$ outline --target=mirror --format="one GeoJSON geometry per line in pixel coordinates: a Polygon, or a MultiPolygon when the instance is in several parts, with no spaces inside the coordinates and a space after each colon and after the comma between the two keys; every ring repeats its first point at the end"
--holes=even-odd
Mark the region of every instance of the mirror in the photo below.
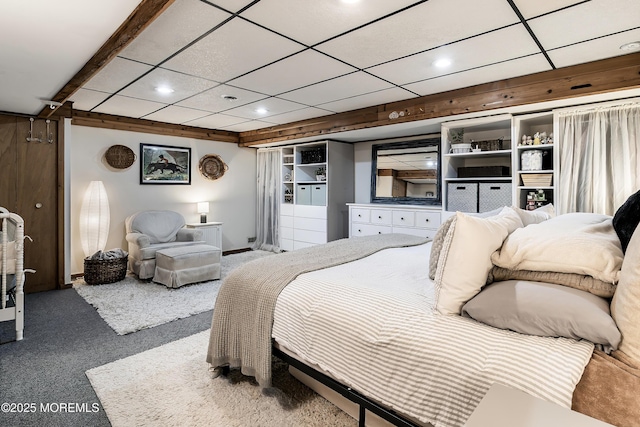
{"type": "Polygon", "coordinates": [[[376,203],[407,204],[441,205],[440,158],[440,138],[435,138],[381,144],[372,145],[371,202],[376,203]]]}

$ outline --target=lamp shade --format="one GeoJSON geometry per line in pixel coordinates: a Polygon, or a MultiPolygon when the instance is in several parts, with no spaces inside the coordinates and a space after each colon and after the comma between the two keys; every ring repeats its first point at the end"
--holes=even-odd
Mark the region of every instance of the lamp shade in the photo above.
{"type": "Polygon", "coordinates": [[[198,213],[208,213],[209,211],[209,202],[198,202],[197,205],[197,209],[198,213]]]}
{"type": "Polygon", "coordinates": [[[107,193],[102,181],[92,181],[86,191],[83,200],[80,213],[80,236],[83,250],[85,257],[91,255],[99,250],[104,250],[108,236],[110,221],[110,213],[107,193]]]}

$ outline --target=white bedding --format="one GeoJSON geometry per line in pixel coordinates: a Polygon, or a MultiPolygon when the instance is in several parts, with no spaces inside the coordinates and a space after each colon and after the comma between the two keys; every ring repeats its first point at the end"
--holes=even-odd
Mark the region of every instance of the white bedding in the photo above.
{"type": "Polygon", "coordinates": [[[344,384],[399,412],[435,426],[462,426],[493,382],[498,382],[570,408],[573,391],[593,351],[593,343],[562,338],[549,338],[529,336],[493,328],[463,317],[432,314],[434,284],[428,277],[428,262],[431,243],[418,246],[385,250],[358,261],[301,275],[284,289],[277,300],[272,334],[278,343],[297,354],[301,360],[317,365],[344,384]]]}

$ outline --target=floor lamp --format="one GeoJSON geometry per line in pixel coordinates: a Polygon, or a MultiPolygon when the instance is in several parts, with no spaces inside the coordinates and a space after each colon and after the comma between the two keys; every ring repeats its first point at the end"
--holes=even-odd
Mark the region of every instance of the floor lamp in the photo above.
{"type": "Polygon", "coordinates": [[[85,193],[80,213],[80,235],[83,251],[86,257],[91,255],[100,250],[104,250],[108,236],[110,221],[110,214],[108,198],[105,188],[102,181],[91,181],[85,193]]]}

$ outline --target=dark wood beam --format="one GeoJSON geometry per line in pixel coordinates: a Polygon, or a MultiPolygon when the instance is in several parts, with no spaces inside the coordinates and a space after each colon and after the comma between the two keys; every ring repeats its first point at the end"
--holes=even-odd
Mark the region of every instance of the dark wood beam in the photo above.
{"type": "Polygon", "coordinates": [[[142,119],[131,118],[101,113],[95,113],[77,110],[73,110],[72,119],[71,123],[74,125],[119,130],[183,137],[232,143],[239,143],[239,133],[229,131],[217,130],[203,128],[183,125],[172,124],[142,119]]]}
{"type": "Polygon", "coordinates": [[[290,123],[240,133],[240,146],[257,146],[268,143],[281,142],[307,137],[320,137],[340,132],[382,126],[398,123],[453,116],[460,114],[495,110],[502,108],[570,98],[636,88],[640,87],[640,52],[607,59],[455,90],[425,96],[387,104],[290,123]]]}
{"type": "MultiPolygon", "coordinates": [[[[176,0],[142,0],[136,8],[115,32],[73,78],[53,97],[52,101],[64,104],[73,94],[96,74],[162,13],[176,0]]],[[[54,114],[57,108],[51,109],[48,105],[37,115],[42,118],[47,118],[54,114]]]]}

